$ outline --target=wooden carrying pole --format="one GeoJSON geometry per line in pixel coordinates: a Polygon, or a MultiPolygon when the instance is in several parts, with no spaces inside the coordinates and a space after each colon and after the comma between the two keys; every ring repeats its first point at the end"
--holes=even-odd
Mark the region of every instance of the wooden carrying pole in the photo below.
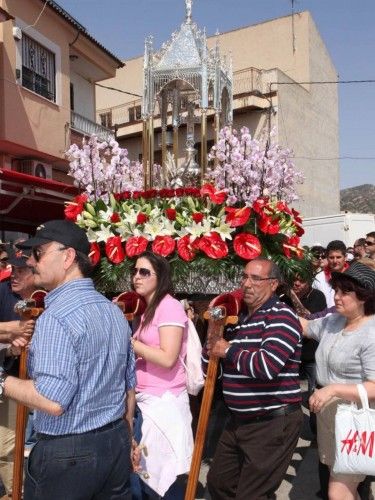
{"type": "MultiPolygon", "coordinates": [[[[14,463],[13,468],[13,477],[12,500],[21,500],[22,496],[23,472],[24,456],[25,431],[28,412],[28,408],[22,404],[18,404],[17,407],[16,418],[15,441],[14,463]]],[[[27,353],[25,348],[23,348],[20,357],[19,378],[23,380],[27,379],[27,372],[26,368],[27,358],[27,353]]]]}
{"type": "MultiPolygon", "coordinates": [[[[192,459],[185,496],[185,500],[195,500],[196,491],[201,464],[203,449],[205,441],[215,385],[219,360],[217,356],[210,355],[203,394],[196,435],[192,459]]],[[[208,332],[207,334],[208,338],[213,337],[223,337],[224,326],[229,323],[234,324],[238,321],[237,316],[226,316],[226,308],[220,305],[205,313],[205,319],[209,320],[208,332]]]]}
{"type": "MultiPolygon", "coordinates": [[[[28,408],[21,404],[17,404],[15,437],[15,446],[13,472],[13,477],[12,500],[21,500],[22,498],[23,472],[24,460],[24,454],[25,432],[28,413],[28,408]]],[[[36,319],[43,312],[43,308],[35,307],[26,307],[18,311],[23,321],[24,320],[36,319]]],[[[27,380],[27,353],[26,348],[22,348],[20,357],[19,378],[23,380],[27,380]]],[[[46,294],[42,291],[38,291],[39,294],[46,294]]]]}

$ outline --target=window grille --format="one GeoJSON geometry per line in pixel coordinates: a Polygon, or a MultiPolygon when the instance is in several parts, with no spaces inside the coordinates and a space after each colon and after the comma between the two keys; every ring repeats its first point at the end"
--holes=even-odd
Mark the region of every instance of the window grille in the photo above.
{"type": "Polygon", "coordinates": [[[56,73],[55,64],[55,54],[41,45],[37,42],[23,33],[22,42],[22,83],[23,87],[27,88],[51,101],[56,102],[56,86],[55,77],[56,73]]]}

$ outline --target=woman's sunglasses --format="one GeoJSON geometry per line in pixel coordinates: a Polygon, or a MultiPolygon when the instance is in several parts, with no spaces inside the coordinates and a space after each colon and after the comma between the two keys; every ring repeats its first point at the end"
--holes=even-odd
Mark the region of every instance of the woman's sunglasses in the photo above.
{"type": "Polygon", "coordinates": [[[132,269],[131,274],[133,278],[134,278],[138,273],[140,278],[148,278],[152,276],[150,275],[156,275],[156,273],[155,273],[150,270],[146,268],[138,268],[136,267],[132,269]]]}
{"type": "Polygon", "coordinates": [[[314,257],[317,259],[324,259],[326,258],[326,254],[314,254],[314,257]]]}

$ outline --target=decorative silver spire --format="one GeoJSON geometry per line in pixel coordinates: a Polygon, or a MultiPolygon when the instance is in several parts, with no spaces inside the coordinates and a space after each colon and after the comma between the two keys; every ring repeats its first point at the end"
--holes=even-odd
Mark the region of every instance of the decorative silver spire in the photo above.
{"type": "Polygon", "coordinates": [[[186,21],[187,23],[191,23],[192,21],[192,6],[193,0],[185,0],[186,12],[186,21]]]}

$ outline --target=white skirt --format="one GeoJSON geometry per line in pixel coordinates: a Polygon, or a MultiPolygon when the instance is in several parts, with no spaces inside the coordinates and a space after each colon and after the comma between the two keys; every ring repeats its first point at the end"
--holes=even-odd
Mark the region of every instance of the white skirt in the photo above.
{"type": "Polygon", "coordinates": [[[141,465],[142,473],[140,478],[162,497],[174,482],[177,476],[189,472],[194,444],[191,424],[192,420],[187,392],[185,390],[177,396],[168,391],[160,397],[143,393],[136,393],[137,403],[141,411],[143,420],[142,427],[142,437],[140,445],[144,447],[142,452],[141,465]]]}

